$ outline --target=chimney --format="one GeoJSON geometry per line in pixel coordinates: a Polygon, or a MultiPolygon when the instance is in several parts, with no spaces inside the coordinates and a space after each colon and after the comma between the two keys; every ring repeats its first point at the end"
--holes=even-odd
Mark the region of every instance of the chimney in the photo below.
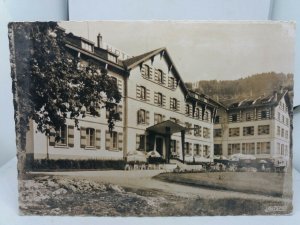
{"type": "Polygon", "coordinates": [[[102,37],[100,33],[98,33],[97,38],[97,47],[102,48],[102,37]]]}

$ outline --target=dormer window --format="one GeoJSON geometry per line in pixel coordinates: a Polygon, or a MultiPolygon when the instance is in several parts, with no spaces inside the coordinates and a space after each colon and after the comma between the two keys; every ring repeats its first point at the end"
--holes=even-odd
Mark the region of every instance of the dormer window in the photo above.
{"type": "Polygon", "coordinates": [[[117,63],[117,57],[113,55],[108,53],[108,60],[112,62],[117,63]]]}
{"type": "Polygon", "coordinates": [[[163,83],[163,74],[161,70],[159,70],[157,71],[158,77],[158,83],[163,83]]]}
{"type": "Polygon", "coordinates": [[[81,47],[85,50],[92,52],[93,52],[94,48],[93,50],[93,44],[88,43],[84,41],[81,42],[81,47]]]}

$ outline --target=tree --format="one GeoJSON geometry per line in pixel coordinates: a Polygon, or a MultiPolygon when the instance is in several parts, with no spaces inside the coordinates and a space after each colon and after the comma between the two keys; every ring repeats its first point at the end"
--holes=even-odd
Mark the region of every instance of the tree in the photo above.
{"type": "MultiPolygon", "coordinates": [[[[121,96],[115,80],[109,77],[105,68],[101,68],[96,62],[91,62],[86,66],[81,66],[79,58],[66,47],[66,33],[54,22],[47,23],[41,22],[35,22],[33,23],[9,23],[9,34],[11,54],[11,63],[13,86],[16,128],[16,132],[20,141],[18,145],[22,151],[25,151],[26,141],[26,133],[28,129],[28,125],[31,118],[37,125],[37,131],[43,133],[48,136],[56,134],[51,130],[59,130],[65,123],[67,118],[74,120],[75,126],[78,128],[80,117],[85,117],[87,109],[92,116],[99,116],[98,109],[104,107],[111,112],[108,121],[110,130],[112,130],[115,122],[118,118],[118,113],[114,111],[111,103],[119,103],[121,96]]],[[[57,142],[60,137],[56,135],[57,142]]]]}

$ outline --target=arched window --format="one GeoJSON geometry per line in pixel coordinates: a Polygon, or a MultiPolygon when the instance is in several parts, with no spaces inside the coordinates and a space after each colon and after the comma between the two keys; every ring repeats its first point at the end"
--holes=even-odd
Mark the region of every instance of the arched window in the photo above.
{"type": "Polygon", "coordinates": [[[141,93],[140,91],[140,96],[141,100],[146,100],[146,88],[142,86],[140,88],[141,93]]]}
{"type": "Polygon", "coordinates": [[[144,65],[145,71],[145,76],[146,78],[150,78],[150,67],[148,65],[144,65]]]}
{"type": "Polygon", "coordinates": [[[138,111],[138,124],[142,124],[146,122],[146,114],[145,110],[141,109],[138,111]]]}

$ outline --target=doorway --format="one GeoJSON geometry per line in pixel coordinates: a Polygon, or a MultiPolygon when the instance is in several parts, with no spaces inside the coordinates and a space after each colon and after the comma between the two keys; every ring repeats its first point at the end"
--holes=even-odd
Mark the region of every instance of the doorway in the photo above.
{"type": "Polygon", "coordinates": [[[156,150],[163,158],[163,138],[159,137],[156,137],[156,150]]]}

